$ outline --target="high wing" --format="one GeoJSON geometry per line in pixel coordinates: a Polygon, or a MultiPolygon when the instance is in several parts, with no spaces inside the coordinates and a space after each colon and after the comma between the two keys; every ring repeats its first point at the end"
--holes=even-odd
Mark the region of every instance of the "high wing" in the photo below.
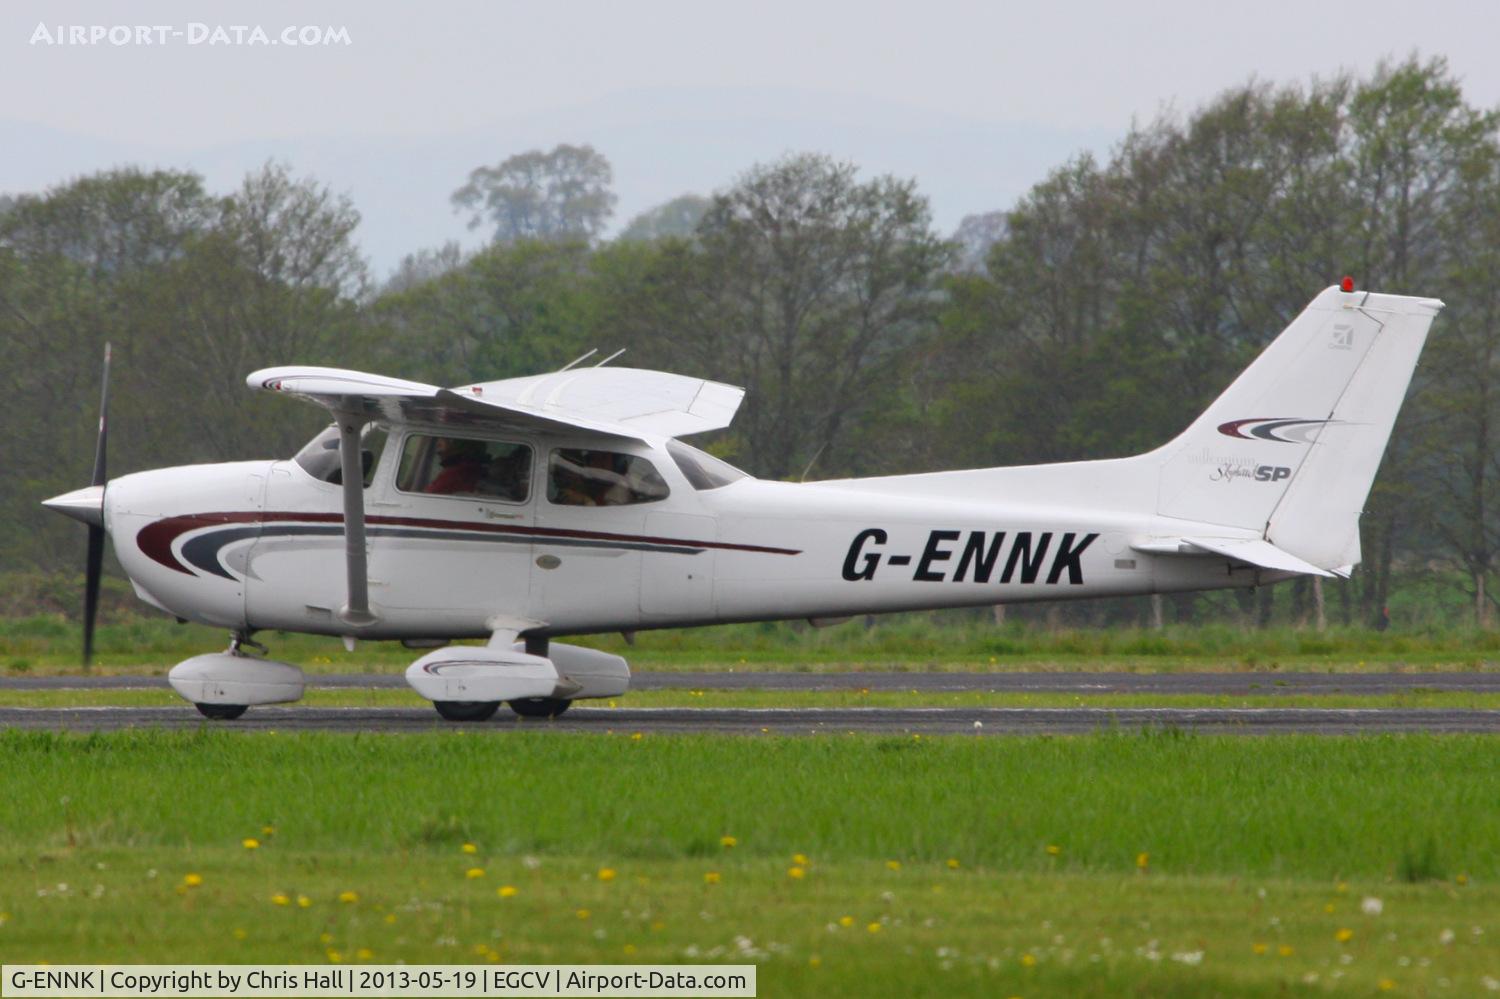
{"type": "Polygon", "coordinates": [[[286,393],[336,411],[399,422],[434,422],[512,430],[588,433],[643,442],[652,437],[674,437],[728,427],[743,397],[744,389],[689,376],[631,368],[588,368],[446,388],[350,370],[308,366],[282,366],[258,370],[246,378],[250,388],[286,393]]]}

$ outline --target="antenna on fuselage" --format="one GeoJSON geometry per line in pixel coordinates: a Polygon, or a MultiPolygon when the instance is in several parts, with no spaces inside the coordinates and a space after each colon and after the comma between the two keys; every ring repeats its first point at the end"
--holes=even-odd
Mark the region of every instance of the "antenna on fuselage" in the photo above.
{"type": "Polygon", "coordinates": [[[826,441],[820,445],[802,471],[799,481],[805,482],[807,477],[815,463],[823,452],[827,445],[826,441]]]}
{"type": "Polygon", "coordinates": [[[559,372],[567,371],[597,353],[598,348],[593,348],[557,370],[559,372]]]}
{"type": "Polygon", "coordinates": [[[628,348],[621,348],[615,352],[594,365],[596,368],[605,366],[611,361],[625,353],[628,348]]]}

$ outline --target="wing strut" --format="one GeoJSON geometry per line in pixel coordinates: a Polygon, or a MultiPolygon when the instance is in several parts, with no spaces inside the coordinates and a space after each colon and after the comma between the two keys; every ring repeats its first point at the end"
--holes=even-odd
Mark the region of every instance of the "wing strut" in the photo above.
{"type": "Polygon", "coordinates": [[[363,412],[339,408],[334,413],[339,430],[343,496],[348,600],[339,615],[343,622],[357,628],[367,627],[378,619],[369,609],[365,518],[363,499],[363,469],[360,434],[366,421],[363,412]]]}

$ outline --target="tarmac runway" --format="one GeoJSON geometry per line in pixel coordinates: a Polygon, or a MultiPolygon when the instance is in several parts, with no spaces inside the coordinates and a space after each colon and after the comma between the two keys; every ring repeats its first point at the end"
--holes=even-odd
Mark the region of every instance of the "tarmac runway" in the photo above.
{"type": "MultiPolygon", "coordinates": [[[[0,728],[100,731],[134,728],[195,729],[205,725],[240,731],[414,732],[456,730],[499,735],[525,730],[610,734],[720,733],[803,735],[848,733],[1005,735],[1010,734],[1074,734],[1108,730],[1171,729],[1206,733],[1255,735],[1414,732],[1500,733],[1500,710],[1425,708],[1121,708],[1080,706],[1064,708],[631,708],[626,700],[621,707],[576,707],[556,720],[520,719],[504,708],[488,723],[446,723],[428,708],[323,708],[299,706],[257,707],[234,722],[208,722],[187,705],[175,707],[0,708],[0,728]]],[[[715,673],[640,673],[632,678],[635,689],[700,689],[986,691],[1017,693],[1131,694],[1306,695],[1311,694],[1382,695],[1412,691],[1500,692],[1500,673],[1245,674],[1241,673],[715,673]]],[[[0,677],[0,690],[165,688],[163,677],[71,677],[0,677]]],[[[403,687],[405,681],[397,674],[308,676],[312,687],[403,687]]]]}

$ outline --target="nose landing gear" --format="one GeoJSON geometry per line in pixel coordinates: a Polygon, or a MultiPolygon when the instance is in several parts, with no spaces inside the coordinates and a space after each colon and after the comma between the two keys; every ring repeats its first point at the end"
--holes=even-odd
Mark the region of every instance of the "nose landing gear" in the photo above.
{"type": "Polygon", "coordinates": [[[305,680],[302,671],[293,665],[250,655],[246,649],[265,655],[266,647],[252,640],[249,632],[239,631],[232,634],[227,651],[196,656],[177,664],[168,674],[169,683],[178,694],[193,704],[204,717],[214,720],[232,720],[242,716],[250,705],[284,703],[299,700],[303,695],[305,680]]]}

